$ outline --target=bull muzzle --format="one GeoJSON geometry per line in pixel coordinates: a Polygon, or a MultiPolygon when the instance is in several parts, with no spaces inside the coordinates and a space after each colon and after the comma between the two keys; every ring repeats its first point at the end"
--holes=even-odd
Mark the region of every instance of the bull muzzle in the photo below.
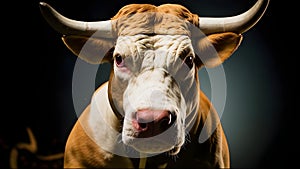
{"type": "Polygon", "coordinates": [[[179,87],[171,76],[163,69],[150,69],[143,71],[136,77],[130,81],[124,93],[123,104],[125,115],[122,134],[122,139],[125,144],[133,147],[140,152],[157,153],[165,152],[181,146],[183,144],[185,136],[185,128],[184,124],[186,115],[186,106],[184,98],[182,95],[179,87]],[[173,85],[173,89],[169,87],[173,85]]]}
{"type": "Polygon", "coordinates": [[[176,115],[173,113],[169,111],[165,110],[149,110],[145,109],[147,110],[140,110],[136,112],[133,119],[132,120],[132,125],[137,132],[137,137],[139,138],[143,138],[152,137],[158,135],[162,133],[172,126],[176,119],[176,115]]]}

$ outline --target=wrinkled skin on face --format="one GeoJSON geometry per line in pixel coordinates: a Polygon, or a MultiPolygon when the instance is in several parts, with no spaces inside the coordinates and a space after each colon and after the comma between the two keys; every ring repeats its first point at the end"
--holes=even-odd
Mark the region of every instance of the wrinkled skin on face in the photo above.
{"type": "Polygon", "coordinates": [[[175,154],[179,151],[185,140],[185,136],[192,125],[189,117],[195,116],[199,102],[198,97],[199,84],[197,76],[197,67],[195,63],[195,55],[192,47],[191,40],[188,36],[182,35],[136,35],[132,36],[120,36],[117,41],[113,55],[114,60],[113,67],[113,74],[111,78],[111,92],[114,104],[119,113],[125,117],[122,132],[122,142],[133,147],[140,152],[153,153],[159,153],[169,151],[175,149],[175,154]],[[143,110],[162,110],[170,112],[175,120],[171,127],[165,131],[147,138],[139,137],[141,133],[134,126],[132,122],[136,117],[136,112],[143,110]]]}

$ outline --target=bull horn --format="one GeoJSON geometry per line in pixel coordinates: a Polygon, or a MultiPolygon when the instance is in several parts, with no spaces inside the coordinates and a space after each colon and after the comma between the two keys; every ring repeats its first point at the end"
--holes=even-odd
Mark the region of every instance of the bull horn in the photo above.
{"type": "Polygon", "coordinates": [[[112,27],[111,20],[104,21],[90,22],[86,22],[74,20],[65,17],[59,13],[48,4],[44,2],[40,2],[40,9],[44,17],[49,24],[57,31],[64,35],[81,35],[90,36],[97,32],[97,37],[106,38],[113,38],[112,27]]]}
{"type": "Polygon", "coordinates": [[[243,13],[235,16],[218,18],[206,17],[199,17],[199,27],[202,32],[206,34],[218,33],[225,32],[234,32],[240,34],[241,34],[247,31],[258,22],[263,15],[269,3],[269,0],[258,0],[250,9],[243,13]]]}

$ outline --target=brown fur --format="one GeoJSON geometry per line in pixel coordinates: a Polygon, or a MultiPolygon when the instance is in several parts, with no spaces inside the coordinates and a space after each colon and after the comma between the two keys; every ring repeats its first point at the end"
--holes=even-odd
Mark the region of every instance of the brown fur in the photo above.
{"type": "Polygon", "coordinates": [[[164,4],[159,6],[155,6],[150,4],[131,4],[126,6],[125,6],[119,10],[119,11],[115,16],[111,18],[113,20],[128,16],[134,14],[138,13],[151,12],[155,12],[171,14],[176,16],[182,19],[184,19],[188,21],[198,27],[199,25],[198,15],[196,14],[191,13],[188,9],[180,5],[176,4],[164,4]]]}

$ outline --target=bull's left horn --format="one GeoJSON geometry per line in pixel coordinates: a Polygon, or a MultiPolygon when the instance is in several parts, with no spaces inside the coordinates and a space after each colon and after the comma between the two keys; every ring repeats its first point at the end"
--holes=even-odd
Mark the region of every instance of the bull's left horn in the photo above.
{"type": "Polygon", "coordinates": [[[240,34],[244,33],[257,23],[263,15],[268,5],[270,0],[258,0],[255,4],[255,5],[245,12],[239,15],[228,17],[217,18],[207,17],[199,17],[199,25],[200,29],[203,33],[208,34],[226,32],[234,32],[240,34]]]}
{"type": "Polygon", "coordinates": [[[51,26],[57,31],[64,35],[83,35],[90,36],[97,32],[96,36],[104,38],[113,38],[112,27],[111,20],[104,21],[90,22],[86,22],[74,20],[68,18],[64,16],[59,13],[48,4],[44,2],[40,2],[40,9],[44,17],[51,26]]]}

